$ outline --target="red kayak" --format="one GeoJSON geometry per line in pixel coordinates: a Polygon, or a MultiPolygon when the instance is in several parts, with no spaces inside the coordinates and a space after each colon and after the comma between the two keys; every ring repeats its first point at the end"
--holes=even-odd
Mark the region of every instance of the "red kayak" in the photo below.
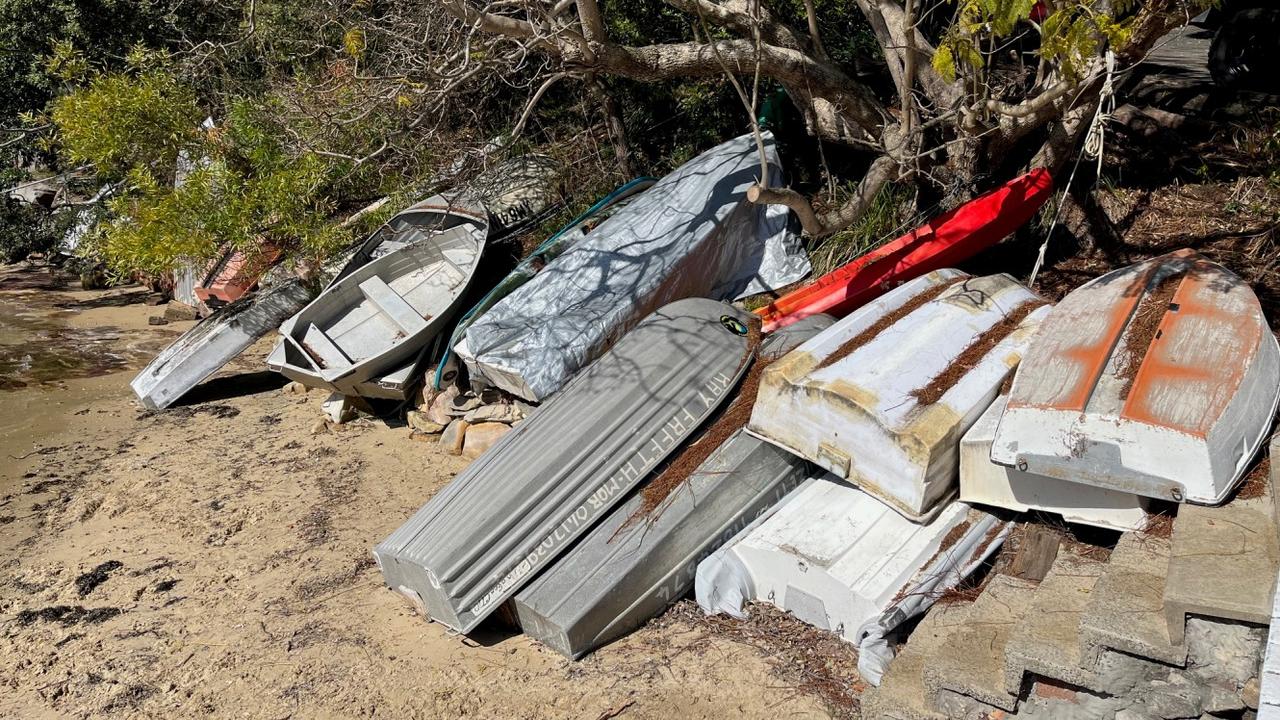
{"type": "Polygon", "coordinates": [[[781,297],[771,304],[755,311],[763,320],[763,332],[770,332],[815,314],[826,313],[842,316],[898,285],[933,270],[952,266],[995,244],[1030,220],[1052,194],[1052,178],[1047,170],[1038,168],[938,217],[909,233],[873,250],[818,279],[814,283],[781,297]]]}

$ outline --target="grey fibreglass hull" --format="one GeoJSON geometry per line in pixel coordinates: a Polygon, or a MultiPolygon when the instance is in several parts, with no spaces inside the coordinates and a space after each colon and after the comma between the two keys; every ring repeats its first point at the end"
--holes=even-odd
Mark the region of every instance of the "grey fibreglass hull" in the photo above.
{"type": "Polygon", "coordinates": [[[469,632],[584,533],[717,410],[748,366],[748,340],[731,327],[744,328],[749,316],[733,307],[709,300],[691,299],[669,304],[650,315],[532,416],[480,457],[373,551],[388,584],[416,603],[429,617],[461,632],[469,632]]]}
{"type": "Polygon", "coordinates": [[[641,508],[642,496],[636,492],[554,564],[514,597],[515,610],[524,633],[566,656],[574,659],[639,627],[692,588],[698,563],[802,482],[813,470],[807,462],[739,430],[696,470],[651,517],[630,520],[641,508]]]}
{"type": "Polygon", "coordinates": [[[275,329],[280,323],[297,312],[311,300],[312,294],[299,280],[291,280],[275,287],[238,300],[197,324],[162,352],[135,377],[130,385],[144,406],[151,409],[166,408],[196,385],[217,371],[257,340],[275,329]]]}

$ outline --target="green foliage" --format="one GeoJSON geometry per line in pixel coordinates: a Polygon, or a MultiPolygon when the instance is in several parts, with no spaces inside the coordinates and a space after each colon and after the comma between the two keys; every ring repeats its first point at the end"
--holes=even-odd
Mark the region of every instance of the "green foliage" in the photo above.
{"type": "MultiPolygon", "coordinates": [[[[1039,54],[1042,58],[1054,63],[1066,77],[1078,78],[1085,62],[1097,55],[1101,42],[1117,48],[1127,42],[1131,31],[1131,19],[1124,16],[1132,2],[1104,3],[1100,0],[1077,0],[1061,4],[1039,24],[1040,42],[1039,54]]],[[[933,66],[948,82],[963,74],[982,74],[994,45],[1016,33],[1023,22],[1028,20],[1037,0],[958,0],[955,21],[943,37],[933,58],[933,66]]]]}
{"type": "Polygon", "coordinates": [[[125,73],[110,73],[94,77],[88,85],[56,100],[52,105],[51,117],[59,130],[61,143],[69,160],[75,164],[92,163],[103,176],[120,176],[135,168],[144,167],[154,172],[162,168],[171,168],[180,152],[193,148],[198,125],[202,116],[193,92],[166,70],[150,70],[136,76],[125,73]]]}
{"type": "Polygon", "coordinates": [[[156,274],[171,271],[183,263],[210,260],[226,245],[252,253],[269,246],[322,257],[351,236],[332,221],[335,189],[344,168],[314,153],[291,153],[281,141],[285,136],[270,98],[235,98],[222,127],[205,132],[199,126],[201,116],[193,91],[167,70],[147,70],[138,74],[110,73],[94,77],[86,86],[55,101],[51,114],[69,160],[94,163],[101,173],[125,179],[129,190],[107,203],[112,217],[87,246],[119,274],[136,269],[156,274]]]}

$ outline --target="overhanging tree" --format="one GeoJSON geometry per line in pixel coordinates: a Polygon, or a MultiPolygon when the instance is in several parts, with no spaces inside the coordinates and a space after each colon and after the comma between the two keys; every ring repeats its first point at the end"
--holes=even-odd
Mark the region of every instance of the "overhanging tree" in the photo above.
{"type": "Polygon", "coordinates": [[[464,23],[470,36],[505,39],[509,53],[546,60],[545,83],[530,97],[530,110],[550,85],[574,76],[592,84],[601,74],[646,82],[729,76],[753,120],[762,79],[778,83],[804,115],[808,132],[821,140],[866,150],[873,159],[855,191],[841,206],[819,213],[805,197],[790,188],[754,186],[748,194],[756,202],[785,205],[796,211],[807,234],[823,237],[853,224],[887,182],[931,183],[952,196],[973,194],[988,168],[1003,166],[1011,157],[1026,157],[1024,164],[1060,170],[1095,120],[1107,75],[1119,76],[1138,64],[1163,35],[1189,20],[1207,1],[1181,0],[851,0],[877,41],[879,58],[866,58],[866,65],[879,67],[883,77],[870,79],[833,60],[824,47],[819,10],[814,0],[804,0],[803,25],[782,19],[787,8],[771,8],[759,0],[662,0],[685,16],[693,30],[693,40],[632,45],[614,40],[599,0],[442,0],[444,7],[464,23]]]}

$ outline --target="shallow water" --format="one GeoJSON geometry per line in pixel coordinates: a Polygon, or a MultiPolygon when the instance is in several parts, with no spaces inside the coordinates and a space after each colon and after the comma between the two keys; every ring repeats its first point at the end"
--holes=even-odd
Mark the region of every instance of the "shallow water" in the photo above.
{"type": "Polygon", "coordinates": [[[73,306],[59,306],[53,297],[43,296],[41,291],[19,293],[0,292],[0,390],[12,390],[34,385],[44,385],[75,378],[94,377],[144,364],[155,352],[155,338],[127,336],[117,327],[76,328],[68,324],[68,319],[80,312],[73,306]]]}

